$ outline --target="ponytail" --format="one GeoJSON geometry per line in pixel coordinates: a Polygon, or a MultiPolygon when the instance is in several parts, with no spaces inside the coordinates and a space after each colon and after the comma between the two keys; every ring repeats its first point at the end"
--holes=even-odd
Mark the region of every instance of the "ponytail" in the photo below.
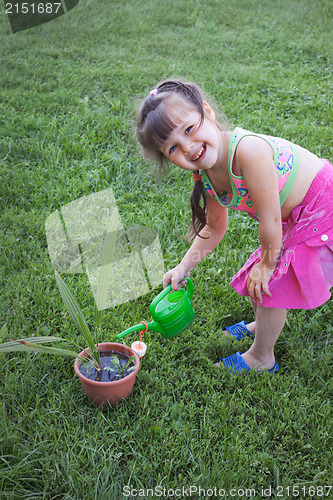
{"type": "Polygon", "coordinates": [[[192,212],[192,218],[191,225],[185,237],[188,241],[192,241],[198,235],[200,238],[207,239],[199,234],[206,224],[206,195],[206,191],[203,185],[201,180],[196,180],[193,188],[190,200],[190,204],[192,212]],[[201,203],[201,197],[203,200],[203,206],[201,203]]]}

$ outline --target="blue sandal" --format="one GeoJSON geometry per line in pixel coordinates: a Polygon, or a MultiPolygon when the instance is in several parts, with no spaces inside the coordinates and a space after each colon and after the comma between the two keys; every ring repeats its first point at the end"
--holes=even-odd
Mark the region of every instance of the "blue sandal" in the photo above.
{"type": "MultiPolygon", "coordinates": [[[[225,366],[235,374],[240,371],[244,369],[245,370],[250,371],[251,369],[241,356],[243,352],[238,352],[234,354],[225,358],[222,358],[221,361],[224,365],[225,366]]],[[[275,365],[272,369],[267,370],[271,373],[276,373],[279,369],[279,365],[276,362],[275,365]]]]}
{"type": "Polygon", "coordinates": [[[230,335],[232,338],[232,340],[238,340],[238,341],[242,340],[245,336],[252,337],[253,337],[253,333],[248,330],[245,325],[249,324],[245,321],[243,321],[233,325],[223,328],[223,330],[227,330],[230,335]]]}

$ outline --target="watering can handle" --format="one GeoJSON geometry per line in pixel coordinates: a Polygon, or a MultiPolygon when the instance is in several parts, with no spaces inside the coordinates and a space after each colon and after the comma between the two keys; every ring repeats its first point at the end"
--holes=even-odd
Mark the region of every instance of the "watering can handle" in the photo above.
{"type": "Polygon", "coordinates": [[[192,280],[188,277],[186,278],[187,282],[187,292],[189,296],[189,301],[193,300],[192,299],[193,293],[193,284],[192,280]]]}
{"type": "MultiPolygon", "coordinates": [[[[170,283],[152,302],[150,308],[150,309],[154,311],[158,303],[167,295],[172,291],[172,287],[170,283]]],[[[187,281],[187,292],[189,296],[189,300],[191,301],[193,294],[193,284],[192,280],[188,277],[187,278],[183,278],[179,283],[185,280],[187,281]]]]}

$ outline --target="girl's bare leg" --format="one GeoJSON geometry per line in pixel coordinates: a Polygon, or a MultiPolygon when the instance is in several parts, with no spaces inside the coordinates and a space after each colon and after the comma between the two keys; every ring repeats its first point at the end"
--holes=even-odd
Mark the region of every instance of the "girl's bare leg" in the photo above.
{"type": "Polygon", "coordinates": [[[281,332],[286,320],[287,309],[266,308],[256,304],[255,311],[256,318],[255,325],[255,339],[249,350],[242,355],[245,362],[253,369],[257,369],[261,370],[266,368],[271,369],[273,368],[275,363],[274,348],[276,342],[281,332]]]}
{"type": "MultiPolygon", "coordinates": [[[[249,331],[254,334],[255,334],[256,324],[256,320],[254,320],[254,321],[250,323],[246,326],[249,331]]],[[[257,305],[250,297],[250,302],[256,319],[256,317],[257,305]]]]}
{"type": "MultiPolygon", "coordinates": [[[[253,322],[247,324],[246,327],[252,334],[255,334],[256,322],[257,321],[253,321],[253,322]]],[[[256,312],[257,304],[252,301],[252,299],[250,299],[251,305],[253,309],[254,313],[255,317],[256,316],[256,312]]],[[[232,338],[231,337],[230,333],[226,330],[223,330],[223,337],[230,338],[232,338]]]]}
{"type": "MultiPolygon", "coordinates": [[[[285,323],[287,311],[287,309],[265,308],[255,303],[250,299],[256,320],[247,325],[248,330],[255,334],[255,339],[249,350],[242,354],[242,356],[246,363],[253,369],[257,369],[261,370],[266,368],[270,369],[274,367],[275,362],[274,349],[275,344],[280,334],[285,323]]],[[[231,336],[225,329],[224,336],[229,337],[231,336]]],[[[220,363],[216,363],[217,367],[220,363]]]]}

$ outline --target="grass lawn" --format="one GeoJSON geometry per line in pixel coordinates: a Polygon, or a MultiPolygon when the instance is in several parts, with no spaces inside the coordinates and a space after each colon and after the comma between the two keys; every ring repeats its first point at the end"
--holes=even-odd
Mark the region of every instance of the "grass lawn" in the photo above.
{"type": "MultiPolygon", "coordinates": [[[[154,227],[159,233],[166,269],[177,264],[187,249],[184,236],[190,219],[189,200],[192,183],[191,175],[172,166],[158,184],[152,165],[143,159],[132,134],[135,105],[159,80],[172,76],[195,81],[207,91],[232,124],[289,139],[332,161],[332,24],[333,8],[331,0],[240,0],[176,1],[130,0],[126,2],[81,0],[70,12],[56,20],[13,35],[2,2],[0,7],[1,57],[0,88],[0,288],[0,327],[6,322],[11,339],[50,334],[82,342],[68,322],[48,254],[44,225],[48,215],[73,200],[112,187],[124,226],[142,225],[154,227]]],[[[187,331],[170,341],[151,331],[144,337],[148,346],[131,398],[115,409],[99,410],[87,400],[74,373],[72,360],[26,354],[0,356],[0,498],[64,500],[142,498],[222,498],[261,498],[320,498],[333,498],[332,463],[332,391],[333,317],[331,300],[316,311],[291,311],[275,350],[281,369],[277,375],[251,373],[237,377],[216,368],[213,362],[236,351],[235,347],[220,337],[222,326],[252,317],[250,303],[233,292],[228,282],[258,243],[256,223],[236,212],[230,215],[230,227],[221,245],[193,271],[195,320],[187,331]]],[[[160,289],[107,311],[102,327],[104,340],[114,340],[118,332],[149,317],[149,305],[160,289]]],[[[87,282],[81,275],[64,276],[88,316],[94,314],[87,282]]],[[[246,350],[250,341],[245,339],[236,350],[246,350]]]]}

